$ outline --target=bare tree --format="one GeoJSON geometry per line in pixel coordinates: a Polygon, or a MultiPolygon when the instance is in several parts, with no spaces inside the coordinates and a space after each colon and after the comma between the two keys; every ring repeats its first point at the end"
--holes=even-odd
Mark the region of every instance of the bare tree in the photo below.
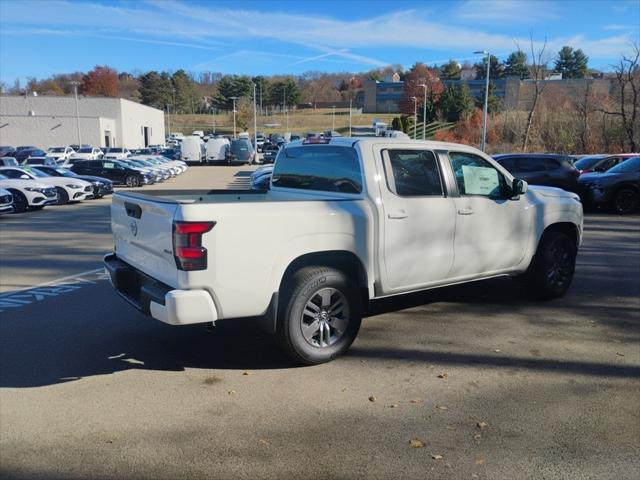
{"type": "Polygon", "coordinates": [[[615,110],[601,110],[606,114],[616,116],[620,118],[628,145],[631,152],[636,152],[640,142],[640,46],[636,43],[632,43],[633,53],[629,56],[623,54],[618,64],[612,65],[615,75],[613,97],[616,103],[615,110]]]}
{"type": "Polygon", "coordinates": [[[546,36],[542,46],[536,52],[534,45],[533,36],[531,33],[530,38],[531,58],[532,63],[529,67],[530,72],[530,76],[533,81],[533,98],[527,116],[527,121],[522,143],[522,151],[526,151],[529,145],[532,125],[537,106],[545,87],[544,78],[546,71],[546,66],[547,62],[546,53],[547,41],[546,36]]]}

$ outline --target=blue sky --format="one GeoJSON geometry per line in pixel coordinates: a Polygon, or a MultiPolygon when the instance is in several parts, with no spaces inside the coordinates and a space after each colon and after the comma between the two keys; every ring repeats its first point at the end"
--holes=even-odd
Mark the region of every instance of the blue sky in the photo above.
{"type": "Polygon", "coordinates": [[[109,0],[1,0],[0,5],[0,79],[10,86],[16,78],[36,77],[42,78],[55,73],[89,70],[98,64],[111,66],[119,71],[177,70],[206,71],[255,75],[296,74],[311,70],[330,71],[363,71],[390,64],[409,66],[416,61],[439,64],[449,59],[476,61],[472,51],[486,49],[503,59],[519,45],[528,51],[530,33],[538,46],[546,37],[551,57],[564,45],[582,48],[590,58],[590,67],[605,69],[630,47],[630,41],[639,41],[640,0],[533,0],[387,1],[304,1],[109,0]]]}

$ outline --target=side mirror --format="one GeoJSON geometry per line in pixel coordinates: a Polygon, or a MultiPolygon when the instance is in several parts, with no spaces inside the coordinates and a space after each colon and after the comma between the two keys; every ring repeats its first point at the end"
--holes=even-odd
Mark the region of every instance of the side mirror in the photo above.
{"type": "Polygon", "coordinates": [[[512,187],[512,192],[514,196],[517,196],[525,194],[527,192],[528,186],[527,182],[521,179],[515,179],[513,180],[512,187]]]}

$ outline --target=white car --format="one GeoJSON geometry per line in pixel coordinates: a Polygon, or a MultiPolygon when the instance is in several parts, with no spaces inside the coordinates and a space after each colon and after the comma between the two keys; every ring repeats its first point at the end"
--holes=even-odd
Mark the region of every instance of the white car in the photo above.
{"type": "Polygon", "coordinates": [[[81,147],[69,157],[73,159],[78,159],[95,160],[103,158],[103,153],[101,149],[96,147],[81,147]]]}
{"type": "Polygon", "coordinates": [[[274,165],[269,191],[224,192],[207,190],[118,192],[112,197],[111,220],[115,251],[103,260],[113,286],[127,301],[158,320],[175,325],[215,322],[222,319],[260,317],[294,361],[308,365],[330,361],[346,351],[354,340],[371,301],[396,295],[501,276],[519,276],[532,294],[545,299],[559,298],[570,288],[583,229],[583,208],[578,195],[557,188],[526,185],[485,153],[469,146],[450,143],[373,137],[312,138],[285,144],[274,165]]]}
{"type": "Polygon", "coordinates": [[[120,160],[128,158],[132,155],[130,151],[126,148],[115,147],[111,148],[105,149],[103,159],[115,159],[120,160]]]}
{"type": "Polygon", "coordinates": [[[50,176],[36,168],[28,167],[19,168],[13,167],[0,167],[0,173],[12,179],[20,180],[21,179],[27,179],[36,181],[47,186],[55,189],[57,198],[58,204],[65,204],[71,201],[82,201],[93,196],[93,187],[91,183],[83,180],[71,178],[50,176]]]}
{"type": "Polygon", "coordinates": [[[62,163],[72,157],[70,156],[76,152],[70,147],[52,147],[47,150],[47,157],[55,159],[56,163],[62,163]]]}
{"type": "Polygon", "coordinates": [[[8,213],[13,211],[13,196],[11,192],[3,188],[0,188],[0,214],[8,213]]]}
{"type": "Polygon", "coordinates": [[[13,198],[13,210],[17,213],[21,213],[27,210],[33,210],[40,209],[47,205],[56,204],[58,200],[55,188],[49,186],[29,179],[27,175],[23,176],[26,178],[12,179],[4,175],[0,171],[0,187],[10,192],[13,198]]]}

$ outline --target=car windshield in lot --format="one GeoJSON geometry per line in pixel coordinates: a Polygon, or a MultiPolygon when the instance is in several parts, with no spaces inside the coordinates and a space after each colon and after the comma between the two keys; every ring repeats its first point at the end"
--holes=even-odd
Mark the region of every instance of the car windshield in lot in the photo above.
{"type": "Polygon", "coordinates": [[[49,177],[51,176],[35,168],[27,167],[23,167],[23,170],[36,177],[45,178],[45,177],[49,177]]]}
{"type": "Polygon", "coordinates": [[[589,169],[598,163],[598,162],[606,157],[605,155],[593,155],[591,156],[583,157],[575,162],[574,165],[578,170],[585,170],[589,169]]]}
{"type": "Polygon", "coordinates": [[[636,172],[640,171],[640,157],[633,157],[625,161],[608,170],[607,173],[629,173],[636,172]]]}
{"type": "Polygon", "coordinates": [[[93,149],[91,148],[80,148],[78,151],[78,153],[92,153],[93,151],[93,149]]]}
{"type": "Polygon", "coordinates": [[[49,149],[49,152],[54,153],[63,153],[65,152],[65,148],[63,147],[53,147],[49,149]]]}
{"type": "Polygon", "coordinates": [[[33,168],[33,170],[37,170],[44,173],[48,175],[49,175],[53,174],[51,172],[55,172],[54,175],[58,176],[71,177],[77,177],[77,175],[69,170],[62,168],[58,168],[46,167],[44,168],[33,168]]]}

